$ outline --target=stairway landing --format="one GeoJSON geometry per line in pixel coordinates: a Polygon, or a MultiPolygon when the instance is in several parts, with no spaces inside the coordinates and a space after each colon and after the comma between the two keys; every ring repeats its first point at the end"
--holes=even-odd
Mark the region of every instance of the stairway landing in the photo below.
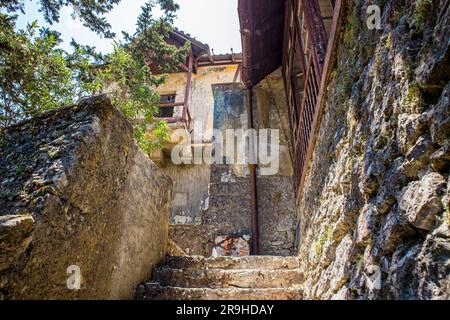
{"type": "Polygon", "coordinates": [[[152,281],[140,285],[136,288],[135,299],[155,300],[297,300],[302,299],[302,290],[300,285],[303,279],[298,258],[294,257],[266,256],[222,257],[215,257],[207,258],[200,256],[187,256],[179,257],[171,256],[166,264],[155,269],[152,281]]]}

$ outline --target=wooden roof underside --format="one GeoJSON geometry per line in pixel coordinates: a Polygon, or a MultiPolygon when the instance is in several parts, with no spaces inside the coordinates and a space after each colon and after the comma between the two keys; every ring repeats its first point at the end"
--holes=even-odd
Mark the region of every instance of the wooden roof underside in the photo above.
{"type": "Polygon", "coordinates": [[[209,54],[210,50],[209,46],[199,41],[190,35],[180,30],[175,28],[170,33],[169,38],[167,42],[178,47],[182,47],[188,40],[191,44],[193,54],[196,59],[201,56],[205,54],[209,54]]]}
{"type": "Polygon", "coordinates": [[[239,0],[239,5],[238,10],[242,37],[243,61],[242,80],[248,86],[255,85],[278,68],[282,64],[283,44],[285,13],[285,0],[239,0]]]}

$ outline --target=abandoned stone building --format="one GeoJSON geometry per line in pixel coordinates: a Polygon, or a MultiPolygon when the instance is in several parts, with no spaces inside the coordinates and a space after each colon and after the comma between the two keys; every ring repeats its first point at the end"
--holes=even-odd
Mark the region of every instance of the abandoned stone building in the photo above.
{"type": "MultiPolygon", "coordinates": [[[[170,238],[174,245],[188,254],[210,256],[217,239],[223,239],[229,237],[242,237],[251,238],[251,222],[250,171],[246,163],[234,163],[208,164],[189,159],[187,164],[172,163],[172,150],[181,136],[177,135],[161,150],[151,157],[172,180],[174,184],[170,223],[170,238]]],[[[242,54],[212,55],[207,45],[203,44],[179,30],[174,30],[170,42],[182,47],[187,40],[192,44],[191,55],[186,66],[176,73],[170,74],[165,84],[158,89],[161,95],[161,113],[171,129],[180,129],[186,134],[181,134],[182,139],[190,142],[190,158],[197,153],[203,154],[204,150],[213,146],[212,129],[222,130],[224,138],[226,129],[247,129],[249,125],[246,104],[246,90],[241,81],[242,54]]],[[[258,207],[261,253],[268,255],[292,255],[294,246],[294,195],[292,175],[292,163],[288,146],[289,128],[287,107],[281,94],[278,98],[280,113],[278,113],[276,103],[261,86],[261,92],[264,126],[282,130],[280,153],[281,163],[277,174],[267,176],[259,175],[257,189],[259,197],[255,203],[258,207]]],[[[269,85],[280,88],[282,81],[281,72],[275,72],[269,81],[269,85]]]]}
{"type": "MultiPolygon", "coordinates": [[[[133,141],[131,126],[105,96],[93,97],[5,129],[0,146],[0,299],[82,299],[411,299],[450,299],[450,164],[450,60],[449,56],[450,16],[449,1],[361,0],[238,0],[243,52],[214,55],[206,44],[175,28],[167,41],[179,47],[190,41],[191,49],[187,61],[158,88],[161,98],[158,117],[166,121],[173,134],[162,150],[144,156],[133,141]],[[218,163],[196,162],[196,155],[218,148],[213,128],[220,132],[269,129],[278,132],[278,141],[267,141],[265,147],[279,154],[277,171],[268,173],[265,163],[223,161],[218,163]],[[79,291],[68,288],[68,266],[82,275],[79,291]],[[372,26],[370,22],[377,7],[380,21],[372,26]],[[173,156],[183,149],[181,164],[173,156]]],[[[244,153],[252,155],[250,136],[244,153]]]]}

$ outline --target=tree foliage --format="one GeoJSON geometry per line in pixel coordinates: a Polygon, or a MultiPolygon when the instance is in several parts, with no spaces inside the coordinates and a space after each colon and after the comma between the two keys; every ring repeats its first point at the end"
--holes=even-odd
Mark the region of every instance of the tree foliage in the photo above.
{"type": "MultiPolygon", "coordinates": [[[[114,38],[115,34],[111,30],[111,26],[103,15],[114,9],[112,8],[122,0],[39,0],[40,9],[47,23],[51,24],[59,22],[60,17],[60,13],[63,7],[70,6],[73,8],[73,17],[79,17],[84,26],[108,38],[114,38]]],[[[171,21],[179,7],[173,0],[150,0],[149,5],[153,7],[158,3],[165,14],[165,18],[171,21]]],[[[19,11],[24,13],[25,4],[26,0],[0,0],[0,9],[3,8],[8,12],[15,12],[19,11]]]]}
{"type": "MultiPolygon", "coordinates": [[[[72,6],[73,10],[73,16],[78,16],[86,27],[108,38],[113,38],[114,34],[111,30],[111,26],[103,15],[111,10],[111,9],[122,0],[99,0],[95,1],[85,0],[40,0],[39,2],[41,11],[47,23],[51,24],[59,22],[61,9],[66,6],[72,6]]],[[[0,0],[0,8],[4,8],[9,12],[15,12],[19,11],[24,13],[25,4],[26,0],[0,0]]]]}
{"type": "Polygon", "coordinates": [[[60,40],[58,34],[45,29],[38,30],[37,23],[33,22],[24,30],[16,32],[14,18],[0,13],[0,96],[1,100],[0,117],[0,126],[6,126],[24,118],[32,116],[37,113],[55,108],[72,102],[72,93],[75,85],[71,80],[71,69],[67,66],[65,52],[57,48],[60,40]]]}
{"type": "MultiPolygon", "coordinates": [[[[189,43],[182,49],[167,44],[165,40],[169,34],[174,13],[178,6],[171,0],[154,0],[145,4],[137,22],[137,30],[133,35],[125,34],[123,43],[115,42],[113,53],[105,54],[97,53],[94,47],[81,45],[72,40],[73,52],[67,53],[58,47],[61,41],[58,33],[45,28],[39,28],[36,22],[31,22],[25,30],[16,30],[15,23],[16,16],[0,13],[0,126],[6,126],[39,113],[68,104],[87,96],[99,93],[107,93],[112,101],[135,126],[137,140],[142,149],[147,152],[160,147],[168,137],[168,126],[163,122],[153,123],[159,96],[155,89],[166,80],[165,72],[176,70],[179,64],[185,61],[189,43]],[[155,18],[152,13],[156,5],[160,5],[164,13],[163,17],[155,18]],[[159,70],[158,74],[153,74],[150,66],[158,65],[159,70]],[[150,122],[155,128],[150,136],[147,129],[150,122]]],[[[48,18],[55,22],[60,17],[51,11],[63,4],[83,5],[87,8],[94,5],[102,8],[99,12],[103,12],[118,1],[104,1],[41,1],[41,5],[48,10],[48,18]]],[[[23,10],[23,2],[0,0],[0,7],[9,2],[8,11],[23,10]]],[[[105,29],[93,28],[101,34],[105,29]]]]}

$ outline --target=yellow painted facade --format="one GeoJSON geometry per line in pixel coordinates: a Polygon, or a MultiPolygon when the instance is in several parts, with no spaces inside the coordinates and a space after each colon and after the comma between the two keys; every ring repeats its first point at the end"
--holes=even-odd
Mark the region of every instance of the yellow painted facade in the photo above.
{"type": "MultiPolygon", "coordinates": [[[[195,72],[192,76],[189,101],[188,104],[190,113],[193,121],[199,121],[202,123],[204,130],[213,128],[213,124],[214,101],[213,96],[212,85],[219,84],[236,82],[240,82],[240,77],[235,78],[238,69],[238,65],[225,65],[223,66],[211,66],[199,67],[196,74],[195,72]]],[[[187,72],[169,74],[168,78],[164,85],[160,86],[157,91],[161,94],[176,94],[176,98],[175,102],[184,102],[185,91],[187,78],[187,72]]],[[[174,117],[181,117],[183,106],[174,108],[174,117]]]]}

